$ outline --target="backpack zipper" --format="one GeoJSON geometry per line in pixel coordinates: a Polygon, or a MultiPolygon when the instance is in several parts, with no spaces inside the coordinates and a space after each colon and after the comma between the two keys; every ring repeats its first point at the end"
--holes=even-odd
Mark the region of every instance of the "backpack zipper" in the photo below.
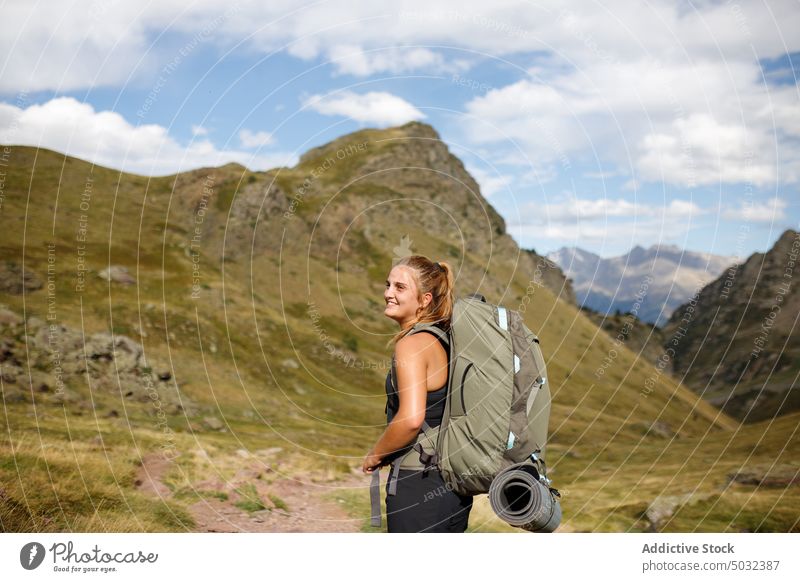
{"type": "Polygon", "coordinates": [[[465,385],[465,381],[467,373],[472,366],[473,366],[473,362],[470,362],[463,372],[461,381],[460,396],[462,408],[466,416],[467,410],[465,404],[464,389],[465,385]]]}

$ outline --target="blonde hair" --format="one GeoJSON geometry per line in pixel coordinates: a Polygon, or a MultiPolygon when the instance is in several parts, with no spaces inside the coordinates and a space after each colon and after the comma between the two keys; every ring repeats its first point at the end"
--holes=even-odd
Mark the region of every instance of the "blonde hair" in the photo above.
{"type": "Polygon", "coordinates": [[[452,267],[446,262],[434,262],[422,255],[412,255],[400,259],[394,266],[404,266],[409,268],[417,288],[417,299],[421,304],[423,294],[430,292],[432,296],[431,300],[426,307],[421,307],[417,316],[413,322],[390,339],[386,347],[392,346],[402,339],[418,322],[439,323],[444,330],[449,330],[454,301],[454,277],[452,267]]]}

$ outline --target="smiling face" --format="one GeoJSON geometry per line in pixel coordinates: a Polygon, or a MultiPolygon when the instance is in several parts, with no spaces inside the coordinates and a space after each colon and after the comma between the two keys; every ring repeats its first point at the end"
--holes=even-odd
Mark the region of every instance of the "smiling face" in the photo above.
{"type": "Polygon", "coordinates": [[[403,328],[415,319],[419,310],[423,307],[428,305],[432,297],[432,293],[425,293],[422,298],[422,304],[418,299],[418,289],[411,269],[405,266],[396,266],[391,271],[386,282],[384,297],[386,304],[384,314],[397,322],[403,328]]]}

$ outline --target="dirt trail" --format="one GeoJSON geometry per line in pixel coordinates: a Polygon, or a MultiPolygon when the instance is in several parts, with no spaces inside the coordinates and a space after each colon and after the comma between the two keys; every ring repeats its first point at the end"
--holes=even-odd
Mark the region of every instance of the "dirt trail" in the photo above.
{"type": "MultiPolygon", "coordinates": [[[[195,532],[358,532],[364,520],[351,517],[340,503],[329,498],[337,489],[366,492],[369,481],[365,476],[352,474],[335,481],[314,483],[307,478],[300,480],[274,475],[268,480],[261,479],[265,473],[272,473],[269,469],[253,465],[238,472],[234,478],[227,482],[220,479],[198,482],[194,486],[197,501],[190,502],[188,509],[196,523],[195,532]],[[267,509],[249,512],[235,505],[237,501],[245,500],[240,491],[252,486],[267,509]],[[227,499],[207,495],[212,491],[218,493],[225,492],[227,499]]],[[[157,453],[145,455],[136,476],[135,485],[143,493],[163,499],[173,498],[173,493],[163,480],[166,475],[174,466],[174,462],[157,453]]]]}

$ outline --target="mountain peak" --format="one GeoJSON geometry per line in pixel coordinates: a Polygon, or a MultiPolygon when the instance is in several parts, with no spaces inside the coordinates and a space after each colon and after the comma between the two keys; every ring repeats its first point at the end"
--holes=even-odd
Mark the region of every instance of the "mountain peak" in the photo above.
{"type": "Polygon", "coordinates": [[[653,276],[646,299],[639,306],[637,316],[645,322],[663,323],[675,307],[691,296],[691,292],[700,282],[706,282],[719,275],[731,262],[729,258],[684,250],[675,245],[652,245],[647,249],[637,244],[625,255],[603,258],[575,247],[564,247],[553,253],[548,254],[548,258],[560,266],[573,279],[577,303],[588,306],[598,312],[609,313],[615,309],[628,310],[638,301],[636,297],[645,276],[653,276]]]}
{"type": "Polygon", "coordinates": [[[354,148],[358,151],[362,151],[365,146],[362,144],[367,144],[375,150],[377,145],[396,143],[403,140],[418,140],[418,142],[431,147],[442,146],[449,156],[446,145],[442,144],[440,134],[429,124],[417,121],[412,121],[402,125],[385,128],[366,128],[340,136],[326,143],[308,150],[300,157],[297,167],[308,165],[327,158],[341,160],[343,156],[349,156],[354,148]]]}
{"type": "Polygon", "coordinates": [[[673,244],[655,244],[650,247],[651,250],[655,250],[661,252],[678,253],[682,253],[683,249],[677,245],[673,244]]]}
{"type": "Polygon", "coordinates": [[[777,240],[774,246],[778,246],[791,245],[794,238],[800,236],[799,232],[792,229],[786,229],[777,240]]]}
{"type": "Polygon", "coordinates": [[[563,246],[555,251],[547,254],[548,257],[553,256],[564,256],[573,255],[581,259],[591,257],[599,259],[600,257],[594,253],[581,248],[577,246],[565,247],[567,246],[563,246]]]}
{"type": "Polygon", "coordinates": [[[562,247],[556,251],[548,253],[545,257],[561,268],[567,276],[572,276],[576,273],[594,270],[594,269],[601,260],[600,256],[576,246],[570,247],[562,247]]]}
{"type": "Polygon", "coordinates": [[[424,122],[416,121],[411,121],[392,129],[403,130],[410,136],[421,137],[431,137],[436,139],[440,139],[440,136],[433,126],[424,122]]]}
{"type": "Polygon", "coordinates": [[[640,245],[635,245],[627,255],[628,262],[635,265],[640,263],[648,259],[650,255],[650,253],[640,245]]]}

